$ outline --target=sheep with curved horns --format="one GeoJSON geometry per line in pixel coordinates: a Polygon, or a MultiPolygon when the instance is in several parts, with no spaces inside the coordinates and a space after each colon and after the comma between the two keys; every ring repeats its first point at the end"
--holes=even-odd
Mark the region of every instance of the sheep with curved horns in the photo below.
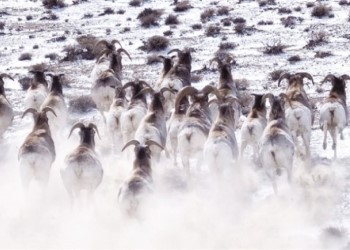
{"type": "Polygon", "coordinates": [[[249,114],[248,115],[241,128],[241,142],[240,155],[242,159],[245,149],[248,145],[252,146],[253,150],[254,159],[257,160],[258,150],[258,143],[262,135],[267,123],[266,114],[266,106],[265,104],[267,96],[258,94],[252,94],[255,98],[254,103],[249,114]]]}
{"type": "Polygon", "coordinates": [[[56,115],[53,109],[49,107],[45,107],[39,112],[33,108],[28,109],[23,113],[22,118],[28,113],[32,113],[34,118],[34,126],[32,132],[27,136],[19,150],[18,157],[20,164],[20,171],[22,182],[24,188],[28,188],[32,179],[36,179],[43,187],[47,186],[48,181],[52,163],[54,162],[56,155],[54,142],[51,136],[51,133],[48,121],[47,112],[51,112],[56,115]]]}
{"type": "Polygon", "coordinates": [[[346,102],[346,94],[345,89],[346,85],[345,81],[350,80],[350,76],[345,74],[339,77],[334,76],[333,74],[328,74],[322,82],[331,81],[332,85],[329,95],[326,99],[320,110],[320,127],[324,133],[323,149],[327,149],[327,132],[328,130],[333,140],[332,148],[334,151],[334,158],[337,158],[337,134],[340,133],[342,139],[344,138],[342,132],[348,121],[348,112],[346,102]]]}
{"type": "MultiPolygon", "coordinates": [[[[151,88],[148,87],[143,89],[140,93],[150,93],[152,98],[151,102],[148,108],[147,114],[145,115],[135,133],[135,139],[142,144],[146,141],[151,140],[156,142],[164,148],[165,148],[167,135],[166,122],[164,106],[164,93],[167,91],[172,92],[172,90],[168,88],[164,87],[159,91],[155,91],[151,88]]],[[[158,162],[160,159],[161,150],[157,147],[151,146],[151,154],[152,158],[158,162]]]]}
{"type": "Polygon", "coordinates": [[[141,122],[141,121],[147,112],[147,104],[146,97],[145,93],[141,92],[144,87],[151,87],[144,81],[135,80],[137,81],[133,81],[126,83],[123,87],[123,89],[131,88],[132,92],[131,94],[131,98],[127,107],[125,111],[122,113],[120,118],[122,135],[124,144],[130,140],[134,139],[135,133],[141,122]]]}
{"type": "Polygon", "coordinates": [[[259,142],[259,160],[272,183],[275,194],[278,192],[276,181],[276,176],[281,174],[282,170],[286,170],[289,184],[291,184],[292,180],[292,174],[294,151],[294,143],[288,127],[286,123],[284,108],[284,96],[275,96],[270,93],[265,95],[269,98],[271,106],[268,125],[267,125],[259,142]]]}
{"type": "Polygon", "coordinates": [[[89,195],[91,196],[102,182],[103,174],[103,169],[100,161],[95,151],[95,133],[99,134],[96,125],[91,123],[87,126],[80,122],[72,127],[68,139],[75,129],[80,129],[79,133],[80,137],[80,145],[65,157],[65,163],[66,167],[61,169],[60,173],[64,185],[71,199],[72,205],[75,199],[79,199],[82,190],[87,190],[89,195]]]}
{"type": "Polygon", "coordinates": [[[171,110],[174,106],[174,101],[175,97],[174,93],[178,92],[180,89],[186,86],[191,86],[191,62],[192,64],[191,50],[187,48],[183,50],[177,49],[173,49],[168,52],[168,54],[175,52],[177,52],[177,62],[172,65],[172,58],[164,59],[163,70],[162,74],[163,74],[161,78],[157,84],[157,89],[160,89],[164,87],[168,88],[172,90],[172,92],[167,92],[164,97],[165,101],[164,106],[168,116],[171,110]]]}
{"type": "Polygon", "coordinates": [[[284,79],[288,80],[288,86],[286,91],[286,95],[287,95],[289,99],[293,99],[293,98],[295,91],[300,92],[300,94],[298,98],[298,101],[309,109],[312,116],[312,124],[314,120],[314,114],[311,103],[308,97],[304,88],[304,83],[303,79],[305,78],[310,79],[313,85],[315,84],[313,78],[309,73],[303,72],[299,72],[294,74],[286,73],[281,76],[280,77],[278,81],[278,86],[280,86],[281,81],[285,80],[284,79]]]}
{"type": "Polygon", "coordinates": [[[226,167],[230,167],[235,159],[237,159],[239,153],[238,148],[237,141],[235,135],[235,112],[234,108],[232,104],[238,101],[238,99],[234,97],[230,97],[223,101],[218,105],[219,113],[215,121],[212,125],[207,139],[205,143],[203,153],[206,164],[208,165],[209,169],[219,175],[226,167]]]}
{"type": "Polygon", "coordinates": [[[122,115],[125,111],[127,107],[127,103],[125,90],[121,87],[116,87],[115,90],[115,94],[114,99],[111,105],[108,113],[106,118],[107,122],[107,126],[110,137],[111,136],[113,151],[118,154],[121,150],[122,143],[123,139],[121,127],[121,117],[122,115]]]}
{"type": "Polygon", "coordinates": [[[176,97],[175,103],[175,107],[179,106],[183,98],[187,98],[187,96],[191,96],[192,102],[187,111],[178,132],[178,144],[183,166],[188,177],[190,177],[190,157],[196,157],[198,167],[202,163],[203,153],[203,148],[211,127],[212,122],[210,109],[209,108],[208,96],[211,92],[218,96],[217,90],[214,86],[207,85],[202,90],[198,90],[194,87],[188,86],[181,90],[176,97]]]}
{"type": "Polygon", "coordinates": [[[56,115],[48,114],[50,128],[54,135],[59,135],[60,132],[65,128],[67,120],[67,106],[65,102],[62,87],[61,79],[64,74],[55,75],[51,74],[46,74],[52,78],[52,82],[51,84],[49,93],[45,100],[41,106],[41,109],[48,107],[52,108],[55,112],[56,115]]]}
{"type": "MultiPolygon", "coordinates": [[[[233,79],[231,71],[231,63],[233,59],[233,58],[229,57],[224,61],[223,61],[217,57],[214,57],[210,62],[211,65],[214,61],[217,62],[220,73],[219,81],[217,85],[218,94],[219,93],[221,98],[228,98],[230,97],[239,98],[237,87],[233,79]]],[[[241,110],[241,106],[239,102],[237,102],[232,105],[234,105],[235,113],[235,123],[236,121],[235,127],[236,127],[240,117],[241,110]]],[[[216,114],[212,116],[216,117],[216,114]]]]}
{"type": "Polygon", "coordinates": [[[123,150],[132,145],[136,146],[134,147],[135,158],[133,164],[133,169],[131,175],[121,186],[118,193],[118,199],[119,203],[124,211],[128,213],[129,215],[134,216],[142,204],[142,201],[145,195],[152,193],[153,189],[152,167],[151,164],[151,153],[150,146],[156,146],[163,150],[163,147],[156,142],[149,140],[142,144],[136,140],[131,140],[124,146],[122,150],[123,150]]]}
{"type": "Polygon", "coordinates": [[[112,43],[108,43],[106,40],[102,40],[96,44],[96,47],[101,44],[105,45],[107,48],[103,50],[98,57],[97,61],[93,70],[92,76],[94,83],[91,90],[91,95],[97,106],[100,111],[108,111],[113,100],[114,95],[114,91],[110,88],[113,87],[122,86],[122,59],[121,52],[125,53],[131,60],[130,56],[126,50],[122,48],[116,49],[113,43],[117,43],[121,44],[116,40],[113,40],[112,43]],[[109,66],[106,68],[104,61],[105,59],[109,60],[109,66]]]}
{"type": "Polygon", "coordinates": [[[27,91],[26,94],[24,101],[24,105],[26,109],[32,108],[38,110],[39,110],[42,104],[45,100],[48,94],[48,84],[45,78],[45,74],[43,73],[47,71],[47,69],[38,69],[34,70],[30,70],[29,73],[32,73],[34,76],[30,83],[30,86],[27,91]]]}
{"type": "Polygon", "coordinates": [[[12,77],[6,73],[2,73],[1,75],[0,73],[0,139],[2,136],[12,123],[14,117],[14,113],[11,105],[6,97],[3,78],[8,78],[14,81],[12,77]]]}

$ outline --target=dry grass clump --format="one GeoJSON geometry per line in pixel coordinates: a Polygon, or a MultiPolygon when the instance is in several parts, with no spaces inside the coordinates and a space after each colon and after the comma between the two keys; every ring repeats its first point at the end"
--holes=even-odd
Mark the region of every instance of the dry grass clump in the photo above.
{"type": "Polygon", "coordinates": [[[292,13],[292,10],[288,8],[284,7],[282,7],[278,9],[278,13],[281,14],[288,14],[292,13]]]}
{"type": "Polygon", "coordinates": [[[269,55],[275,55],[279,54],[284,53],[284,49],[288,46],[282,44],[280,41],[275,41],[270,44],[266,44],[264,49],[263,53],[269,55]]]}
{"type": "Polygon", "coordinates": [[[215,12],[214,9],[210,8],[205,10],[200,14],[200,18],[202,22],[206,22],[210,20],[214,15],[215,12]]]}
{"type": "Polygon", "coordinates": [[[237,46],[238,45],[232,42],[221,42],[219,45],[219,49],[222,50],[226,50],[235,49],[237,46]]]}
{"type": "Polygon", "coordinates": [[[288,61],[291,63],[293,63],[301,61],[301,59],[299,55],[294,55],[296,56],[292,56],[288,58],[288,61]]]}
{"type": "Polygon", "coordinates": [[[42,0],[42,4],[43,4],[45,8],[49,9],[56,8],[62,8],[66,6],[66,3],[65,5],[64,0],[42,0]]]}
{"type": "Polygon", "coordinates": [[[220,32],[221,28],[219,26],[215,25],[209,25],[206,29],[205,33],[206,35],[207,36],[214,37],[220,34],[220,32]]]}
{"type": "Polygon", "coordinates": [[[174,10],[176,12],[182,12],[186,11],[191,8],[192,8],[192,7],[189,2],[189,1],[186,0],[184,1],[179,2],[175,5],[174,10]]]}
{"type": "Polygon", "coordinates": [[[258,0],[258,3],[260,7],[263,7],[269,5],[276,5],[276,4],[275,0],[258,0]]]}
{"type": "Polygon", "coordinates": [[[316,32],[311,34],[311,38],[308,42],[308,43],[305,47],[305,48],[310,49],[314,48],[314,47],[322,45],[327,43],[328,41],[328,35],[323,31],[319,31],[321,32],[316,32]]]}
{"type": "Polygon", "coordinates": [[[228,15],[230,10],[228,6],[222,6],[218,8],[217,11],[217,15],[219,16],[228,15]]]}
{"type": "Polygon", "coordinates": [[[22,53],[19,57],[18,59],[19,61],[30,60],[32,59],[32,54],[28,52],[24,52],[26,53],[22,53]]]}
{"type": "Polygon", "coordinates": [[[286,17],[288,18],[281,18],[281,23],[286,27],[294,28],[296,26],[294,25],[300,24],[303,20],[303,18],[299,17],[291,16],[286,17]]]}
{"type": "Polygon", "coordinates": [[[237,17],[237,18],[232,19],[232,21],[234,24],[245,23],[246,23],[246,20],[245,19],[241,17],[237,17]]]}
{"type": "Polygon", "coordinates": [[[90,95],[85,95],[87,96],[81,96],[72,98],[69,102],[69,106],[68,111],[71,113],[79,114],[83,113],[87,113],[93,111],[97,109],[96,103],[95,103],[90,95]]]}
{"type": "Polygon", "coordinates": [[[147,51],[159,51],[164,49],[168,47],[169,43],[169,41],[166,37],[157,35],[151,37],[147,40],[146,47],[147,51]]]}
{"type": "Polygon", "coordinates": [[[91,35],[83,35],[81,36],[80,36],[76,39],[78,44],[77,45],[73,45],[65,46],[63,50],[66,54],[62,61],[75,61],[81,59],[87,60],[91,60],[95,59],[97,55],[101,52],[101,48],[97,50],[94,50],[95,45],[98,41],[98,40],[95,36],[91,35]]]}
{"type": "Polygon", "coordinates": [[[158,22],[157,22],[162,14],[162,11],[149,8],[146,8],[142,11],[141,11],[137,17],[137,19],[139,19],[142,27],[146,27],[147,28],[151,26],[157,26],[158,24],[158,22]]]}
{"type": "Polygon", "coordinates": [[[146,64],[149,65],[150,65],[162,62],[162,59],[158,57],[160,56],[154,54],[152,55],[147,56],[146,64]]]}
{"type": "Polygon", "coordinates": [[[272,25],[273,23],[273,21],[269,21],[271,20],[267,21],[262,20],[260,21],[256,24],[261,25],[272,25]]]}
{"type": "Polygon", "coordinates": [[[178,16],[177,15],[169,14],[165,20],[165,24],[168,25],[174,25],[179,24],[178,16]]]}
{"type": "Polygon", "coordinates": [[[193,24],[191,27],[193,28],[191,29],[198,30],[202,29],[202,24],[201,24],[197,23],[199,24],[193,24]]]}
{"type": "Polygon", "coordinates": [[[5,27],[5,22],[1,21],[0,22],[0,30],[3,30],[5,27]]]}
{"type": "Polygon", "coordinates": [[[110,15],[115,13],[113,9],[109,7],[108,7],[106,8],[105,8],[103,12],[99,14],[99,16],[110,15]]]}
{"type": "Polygon", "coordinates": [[[334,55],[330,52],[326,51],[317,51],[315,54],[315,58],[323,58],[328,57],[334,55]]]}
{"type": "Polygon", "coordinates": [[[48,58],[52,61],[56,61],[54,60],[58,59],[58,54],[56,53],[48,53],[50,54],[46,54],[45,57],[46,58],[48,58]]]}
{"type": "Polygon", "coordinates": [[[332,9],[332,8],[324,4],[318,4],[318,5],[313,7],[311,14],[314,17],[321,18],[326,17],[330,17],[332,9]]]}
{"type": "Polygon", "coordinates": [[[129,3],[130,6],[135,7],[139,7],[141,4],[142,0],[131,0],[129,3]]]}

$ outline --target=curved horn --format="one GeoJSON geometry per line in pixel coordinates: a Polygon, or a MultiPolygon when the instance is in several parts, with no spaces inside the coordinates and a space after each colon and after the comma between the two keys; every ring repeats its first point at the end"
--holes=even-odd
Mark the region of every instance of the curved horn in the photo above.
{"type": "Polygon", "coordinates": [[[266,93],[268,94],[264,94],[261,101],[263,103],[265,103],[267,98],[270,100],[271,103],[271,99],[275,97],[274,96],[272,93],[266,93]]]}
{"type": "Polygon", "coordinates": [[[156,92],[152,89],[154,88],[148,87],[144,88],[136,95],[139,96],[137,95],[142,95],[148,93],[152,93],[153,94],[156,92]]]}
{"type": "Polygon", "coordinates": [[[321,84],[325,83],[327,81],[331,81],[333,84],[333,80],[334,81],[336,77],[332,74],[328,74],[321,82],[321,84]]]}
{"type": "Polygon", "coordinates": [[[146,82],[141,80],[142,81],[138,81],[138,83],[143,85],[145,87],[153,88],[146,82]]]}
{"type": "Polygon", "coordinates": [[[46,114],[48,111],[52,112],[57,118],[57,115],[53,109],[51,107],[47,106],[46,107],[42,109],[42,112],[46,114]]]}
{"type": "Polygon", "coordinates": [[[124,151],[128,146],[132,145],[136,146],[140,145],[140,142],[136,140],[132,140],[128,142],[127,142],[124,147],[123,147],[121,151],[124,151]]]}
{"type": "Polygon", "coordinates": [[[162,87],[160,90],[160,92],[163,96],[164,92],[166,92],[167,91],[173,94],[176,94],[176,90],[174,90],[170,88],[166,87],[162,87]]]}
{"type": "Polygon", "coordinates": [[[306,72],[299,72],[295,74],[302,76],[304,78],[308,78],[313,84],[314,86],[315,84],[313,78],[314,77],[310,76],[312,75],[306,72]]]}
{"type": "Polygon", "coordinates": [[[167,53],[168,55],[173,52],[181,53],[180,52],[182,51],[179,49],[173,49],[171,50],[167,53]]]}
{"type": "Polygon", "coordinates": [[[159,55],[158,58],[162,58],[160,59],[165,60],[167,58],[161,55],[159,55]]]}
{"type": "Polygon", "coordinates": [[[99,138],[101,139],[98,129],[96,125],[92,123],[91,123],[87,126],[90,128],[94,129],[96,132],[99,138]]]}
{"type": "Polygon", "coordinates": [[[111,41],[111,45],[112,43],[113,45],[117,43],[119,44],[122,49],[122,46],[120,42],[118,41],[120,40],[114,39],[111,41]]]}
{"type": "Polygon", "coordinates": [[[32,108],[27,108],[29,109],[25,110],[21,118],[23,118],[27,113],[31,113],[35,116],[34,117],[38,114],[38,111],[36,109],[32,108]]]}
{"type": "Polygon", "coordinates": [[[281,76],[280,77],[278,81],[278,88],[280,86],[280,82],[284,79],[285,79],[289,80],[291,76],[291,74],[290,73],[286,73],[281,76]]]}
{"type": "Polygon", "coordinates": [[[1,73],[3,74],[0,74],[0,78],[1,80],[5,77],[6,77],[12,80],[13,81],[15,80],[9,75],[5,73],[1,73]]]}
{"type": "Polygon", "coordinates": [[[207,85],[200,91],[206,95],[209,95],[210,93],[214,93],[218,99],[221,99],[220,93],[218,92],[217,88],[211,85],[207,85]]]}
{"type": "Polygon", "coordinates": [[[176,95],[175,102],[175,109],[178,109],[182,99],[186,96],[196,94],[194,93],[198,93],[198,90],[192,86],[187,86],[183,88],[182,88],[178,94],[176,95]]]}
{"type": "Polygon", "coordinates": [[[122,89],[125,89],[129,87],[133,87],[135,84],[135,82],[133,81],[129,81],[131,82],[128,82],[122,86],[122,89]]]}
{"type": "Polygon", "coordinates": [[[85,125],[81,122],[76,123],[71,129],[68,137],[69,139],[71,135],[76,128],[81,128],[79,129],[85,128],[85,125]]]}
{"type": "Polygon", "coordinates": [[[341,78],[345,81],[346,80],[350,80],[350,76],[346,74],[344,74],[339,78],[341,78]]]}
{"type": "Polygon", "coordinates": [[[110,43],[106,40],[104,39],[99,41],[95,44],[94,49],[95,49],[101,44],[105,45],[106,47],[110,47],[111,43],[110,43]]]}
{"type": "Polygon", "coordinates": [[[123,52],[127,55],[130,60],[132,60],[128,52],[123,48],[120,48],[116,51],[119,53],[123,52]]]}
{"type": "Polygon", "coordinates": [[[164,150],[164,147],[159,144],[156,142],[152,140],[147,140],[145,143],[145,145],[149,146],[154,145],[158,147],[163,150],[164,150]]]}

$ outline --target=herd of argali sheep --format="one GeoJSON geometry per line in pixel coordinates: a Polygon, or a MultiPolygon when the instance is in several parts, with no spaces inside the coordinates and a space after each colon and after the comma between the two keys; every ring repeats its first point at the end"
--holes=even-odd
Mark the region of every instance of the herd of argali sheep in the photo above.
{"type": "MultiPolygon", "coordinates": [[[[297,157],[306,162],[310,159],[310,141],[315,111],[304,89],[304,78],[309,79],[314,84],[313,77],[307,72],[287,73],[283,74],[278,81],[278,86],[284,79],[289,83],[286,91],[277,95],[268,92],[263,94],[251,93],[255,101],[241,127],[240,148],[235,135],[241,113],[241,105],[240,94],[231,73],[231,58],[213,58],[209,64],[216,64],[220,74],[216,86],[208,85],[199,90],[191,85],[191,48],[173,49],[167,54],[172,56],[160,56],[163,62],[159,80],[153,85],[142,79],[135,79],[129,82],[123,82],[122,54],[126,54],[131,61],[131,56],[118,40],[109,41],[100,40],[95,47],[102,47],[91,74],[92,83],[91,96],[104,119],[104,127],[99,128],[93,123],[85,124],[79,120],[71,129],[69,135],[79,128],[80,142],[77,148],[66,156],[65,165],[61,170],[62,181],[73,202],[85,188],[91,195],[103,181],[103,167],[95,148],[95,132],[99,137],[99,130],[107,130],[106,135],[111,138],[112,153],[133,159],[132,172],[119,189],[118,199],[122,207],[132,213],[137,207],[143,194],[152,191],[152,168],[156,167],[162,157],[171,158],[175,166],[183,169],[188,181],[195,175],[191,163],[195,162],[198,168],[205,163],[213,175],[220,177],[225,169],[232,168],[243,158],[248,156],[244,152],[247,146],[252,146],[254,161],[257,167],[262,167],[271,181],[275,193],[279,192],[275,180],[284,170],[290,183],[293,179],[293,161],[297,157]],[[128,150],[130,145],[134,145],[134,153],[128,150]],[[299,135],[304,145],[299,145],[298,140],[299,135]],[[265,106],[268,99],[269,106],[265,106]]],[[[33,179],[45,188],[49,180],[51,166],[56,158],[55,142],[62,134],[67,125],[68,109],[62,89],[62,74],[53,74],[38,70],[30,70],[33,76],[24,101],[25,107],[22,117],[29,113],[33,114],[34,122],[33,129],[25,139],[18,153],[19,166],[23,187],[27,189],[33,179]],[[46,79],[47,75],[52,79],[49,83],[46,79]]],[[[348,114],[346,103],[345,82],[350,79],[348,75],[337,76],[330,73],[324,77],[322,83],[329,82],[333,85],[319,112],[320,129],[324,132],[323,148],[327,149],[327,132],[331,135],[333,141],[332,148],[336,159],[338,133],[343,140],[343,129],[347,126],[348,114]]],[[[10,72],[0,74],[0,137],[10,127],[15,113],[5,95],[4,78],[12,79],[10,72]]]]}

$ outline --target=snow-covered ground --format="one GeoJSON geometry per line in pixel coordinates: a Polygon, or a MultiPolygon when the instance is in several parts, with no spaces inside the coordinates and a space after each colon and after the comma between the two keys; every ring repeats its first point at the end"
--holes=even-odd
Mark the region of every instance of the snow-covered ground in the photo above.
{"type": "MultiPolygon", "coordinates": [[[[52,168],[49,186],[42,199],[34,193],[24,194],[19,178],[17,154],[19,148],[32,126],[31,118],[19,118],[24,110],[23,102],[24,92],[18,82],[33,64],[45,62],[56,72],[65,73],[71,87],[63,89],[67,99],[89,93],[91,84],[90,75],[94,61],[83,60],[72,62],[51,61],[44,56],[53,52],[63,58],[63,46],[76,44],[76,37],[82,34],[91,34],[99,38],[118,39],[131,56],[133,61],[124,58],[124,82],[137,77],[153,84],[158,78],[161,64],[146,65],[146,57],[151,54],[138,49],[151,35],[162,35],[164,31],[172,30],[168,49],[155,53],[164,55],[172,48],[190,47],[194,49],[192,70],[197,70],[208,64],[222,40],[237,43],[237,48],[228,51],[233,54],[237,63],[232,70],[234,78],[249,80],[248,92],[271,92],[278,93],[284,91],[285,86],[277,87],[277,83],[270,80],[269,73],[277,69],[283,69],[290,72],[307,71],[313,76],[317,85],[329,72],[339,75],[348,73],[350,52],[349,35],[349,15],[350,5],[339,5],[337,1],[320,1],[333,9],[334,18],[311,18],[311,8],[306,7],[307,1],[276,0],[277,5],[259,6],[258,1],[223,0],[219,1],[191,0],[192,9],[177,14],[180,24],[169,26],[163,24],[167,14],[173,13],[173,1],[147,0],[139,7],[130,7],[127,0],[100,1],[92,0],[76,5],[66,0],[67,7],[51,11],[60,18],[53,21],[39,20],[47,11],[40,1],[18,0],[0,0],[0,20],[6,23],[0,37],[0,73],[10,73],[16,81],[5,80],[6,94],[16,113],[14,123],[5,134],[0,146],[0,248],[80,248],[160,248],[303,249],[342,248],[350,247],[350,157],[349,128],[345,129],[345,140],[339,142],[338,161],[332,162],[332,149],[322,150],[322,134],[320,130],[313,129],[311,143],[313,166],[311,170],[305,170],[302,162],[296,160],[294,170],[294,183],[291,188],[284,184],[286,179],[284,175],[280,178],[281,191],[279,195],[274,195],[270,184],[262,171],[258,170],[247,161],[238,163],[220,182],[212,179],[205,167],[200,171],[195,171],[194,181],[190,186],[185,184],[182,169],[173,166],[170,160],[162,160],[164,167],[155,169],[155,193],[138,219],[128,219],[121,214],[117,202],[118,185],[129,175],[131,163],[110,154],[110,144],[102,128],[102,140],[96,139],[97,148],[105,171],[103,181],[96,194],[93,208],[71,209],[68,196],[61,181],[59,170],[63,163],[65,155],[78,144],[77,136],[67,140],[68,132],[56,144],[58,156],[52,168]],[[222,5],[230,7],[229,18],[243,17],[248,27],[253,26],[256,30],[250,35],[239,35],[234,32],[234,24],[224,27],[220,22],[225,16],[214,16],[199,30],[192,30],[191,25],[201,23],[200,14],[206,9],[211,8],[215,10],[222,5]],[[164,10],[158,25],[142,29],[137,16],[145,7],[164,10]],[[312,34],[321,31],[327,34],[328,42],[311,50],[304,48],[312,34]],[[267,55],[263,54],[264,46],[278,41],[287,46],[284,53],[277,55],[267,55]],[[290,15],[304,19],[293,28],[282,26],[280,19],[290,15]],[[220,23],[221,33],[215,37],[207,37],[204,32],[207,26],[220,23]],[[122,9],[126,13],[98,16],[108,6],[116,11],[122,9]],[[31,61],[19,61],[18,57],[26,51],[34,54],[31,61]],[[315,58],[316,51],[330,51],[334,56],[323,58],[315,58]],[[292,14],[278,14],[280,7],[286,7],[292,9],[292,14]],[[62,42],[51,42],[50,38],[65,35],[66,40],[62,42]],[[298,54],[302,61],[290,63],[287,58],[298,54]],[[273,25],[257,25],[262,21],[273,21],[273,25]],[[81,18],[88,13],[93,14],[93,18],[85,19],[81,18]],[[126,27],[130,27],[130,32],[121,32],[126,27]],[[300,5],[302,11],[293,10],[300,5]],[[106,35],[106,29],[110,29],[110,34],[106,35]],[[32,20],[25,20],[30,15],[32,20]]],[[[200,87],[218,79],[218,72],[205,72],[200,82],[193,85],[200,87]]],[[[305,89],[311,98],[323,99],[331,84],[323,86],[325,92],[318,94],[315,85],[305,89]]],[[[239,143],[239,129],[236,134],[239,143]]]]}

